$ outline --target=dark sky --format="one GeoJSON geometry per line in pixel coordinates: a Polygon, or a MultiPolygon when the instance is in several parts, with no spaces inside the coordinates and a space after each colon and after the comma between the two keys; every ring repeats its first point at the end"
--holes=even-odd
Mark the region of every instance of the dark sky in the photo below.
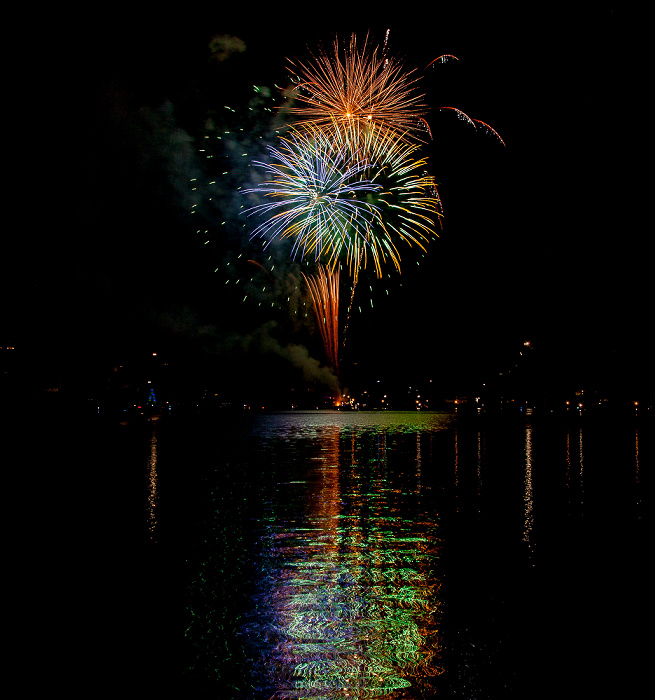
{"type": "MultiPolygon", "coordinates": [[[[198,153],[201,132],[212,109],[217,123],[226,118],[225,105],[241,110],[252,97],[252,85],[285,85],[285,57],[304,57],[336,31],[346,38],[353,31],[380,39],[389,27],[390,51],[418,70],[444,52],[460,58],[424,75],[434,141],[425,148],[444,205],[442,236],[419,266],[374,291],[375,307],[351,322],[348,359],[367,371],[414,382],[414,376],[434,376],[445,383],[478,379],[499,368],[522,341],[529,338],[563,366],[601,365],[612,354],[645,369],[652,302],[650,224],[644,220],[646,188],[639,165],[650,127],[645,114],[641,30],[645,18],[605,5],[574,13],[548,4],[515,13],[490,5],[484,12],[468,6],[400,16],[400,11],[339,17],[334,11],[311,21],[298,14],[217,11],[153,18],[119,14],[101,23],[63,32],[37,59],[36,76],[25,87],[25,147],[18,166],[20,213],[15,237],[7,234],[9,252],[3,262],[4,343],[41,348],[46,356],[87,369],[156,347],[202,356],[227,375],[235,365],[259,383],[286,364],[299,371],[304,363],[320,374],[321,349],[309,327],[286,332],[286,323],[236,299],[225,291],[225,266],[241,245],[234,229],[222,239],[216,220],[208,223],[212,235],[204,237],[191,220],[190,176],[208,172],[198,153]],[[496,128],[506,145],[464,124],[440,106],[454,106],[496,128]],[[239,38],[246,49],[211,61],[210,40],[219,34],[239,38]]],[[[226,199],[202,216],[230,219],[226,199]]]]}

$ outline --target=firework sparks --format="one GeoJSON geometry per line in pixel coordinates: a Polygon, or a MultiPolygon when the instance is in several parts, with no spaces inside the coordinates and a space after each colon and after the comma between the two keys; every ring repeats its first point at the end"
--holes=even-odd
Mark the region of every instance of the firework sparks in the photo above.
{"type": "Polygon", "coordinates": [[[505,143],[497,131],[488,124],[480,120],[474,119],[470,117],[460,109],[453,107],[441,107],[441,110],[449,110],[454,111],[459,119],[467,123],[475,128],[479,125],[483,130],[492,135],[505,147],[505,143]]]}
{"type": "Polygon", "coordinates": [[[255,161],[255,165],[263,168],[272,178],[244,192],[262,194],[270,200],[250,208],[245,212],[249,217],[255,214],[269,217],[251,232],[251,239],[257,236],[268,238],[268,244],[276,238],[293,238],[292,256],[304,258],[312,254],[316,260],[322,259],[333,266],[344,251],[350,265],[357,259],[359,247],[369,237],[372,224],[379,216],[378,207],[368,201],[365,195],[377,192],[382,187],[365,179],[364,174],[368,165],[332,134],[313,128],[303,132],[293,132],[282,140],[281,149],[269,148],[273,162],[265,163],[255,161]]]}
{"type": "MultiPolygon", "coordinates": [[[[264,175],[260,183],[244,191],[253,204],[242,212],[247,217],[263,217],[250,233],[250,239],[262,238],[264,249],[277,240],[290,239],[293,260],[319,263],[317,274],[302,274],[310,293],[329,363],[339,377],[339,272],[343,263],[353,279],[343,338],[361,271],[371,267],[380,279],[386,266],[400,272],[402,246],[427,252],[427,244],[437,237],[443,212],[434,177],[427,172],[427,160],[419,153],[420,132],[431,135],[416,73],[387,55],[388,30],[381,48],[372,47],[367,38],[358,45],[355,35],[344,45],[335,40],[332,52],[322,52],[310,62],[293,64],[297,72],[290,111],[298,120],[279,141],[277,148],[268,145],[269,160],[252,162],[264,175]]],[[[442,107],[476,128],[482,128],[504,144],[497,132],[485,122],[471,118],[458,108],[442,107]]],[[[458,58],[446,53],[430,63],[428,67],[458,58]]]]}
{"type": "Polygon", "coordinates": [[[294,91],[297,105],[291,108],[291,112],[299,117],[301,124],[313,123],[322,128],[328,129],[354,123],[361,127],[382,126],[408,136],[424,129],[426,125],[424,118],[426,107],[422,100],[424,96],[417,92],[417,83],[419,79],[414,70],[406,71],[400,62],[386,56],[387,37],[381,51],[370,46],[367,38],[359,48],[354,33],[348,45],[343,47],[335,40],[332,53],[322,53],[310,64],[299,62],[292,64],[299,74],[298,81],[294,91]]]}
{"type": "Polygon", "coordinates": [[[433,176],[427,175],[425,158],[414,159],[418,148],[392,130],[375,128],[356,134],[357,128],[351,127],[325,132],[313,126],[309,131],[293,132],[290,138],[285,138],[281,149],[269,149],[276,163],[258,164],[274,177],[246,192],[263,194],[272,200],[248,209],[246,215],[262,214],[270,217],[252,232],[251,236],[267,237],[269,242],[278,237],[294,238],[292,255],[303,257],[310,255],[334,268],[339,258],[344,256],[355,282],[360,270],[372,264],[378,277],[382,277],[382,267],[388,259],[400,271],[399,242],[418,246],[424,250],[427,242],[436,235],[435,224],[441,217],[441,206],[433,176]]]}
{"type": "MultiPolygon", "coordinates": [[[[492,135],[505,146],[505,143],[497,131],[488,124],[480,120],[474,119],[458,108],[445,106],[440,108],[442,110],[450,110],[455,112],[459,118],[475,128],[482,127],[484,131],[492,135]]],[[[451,54],[444,54],[434,59],[426,66],[426,70],[432,66],[445,63],[452,60],[458,61],[459,59],[455,56],[451,54]]]]}
{"type": "MultiPolygon", "coordinates": [[[[426,158],[417,158],[418,145],[407,142],[392,130],[377,129],[361,135],[362,150],[371,163],[366,174],[373,183],[381,186],[372,199],[380,211],[375,232],[364,249],[364,256],[371,252],[377,276],[382,277],[381,263],[389,258],[400,272],[400,254],[396,243],[402,242],[426,250],[425,245],[436,236],[436,224],[441,222],[442,208],[434,177],[428,175],[426,158]]],[[[362,260],[361,267],[366,267],[366,260],[362,260]]]]}
{"type": "Polygon", "coordinates": [[[338,361],[339,349],[339,281],[340,274],[339,269],[331,270],[321,265],[316,275],[303,275],[309,288],[321,335],[328,359],[338,378],[339,374],[339,365],[338,361]]]}
{"type": "Polygon", "coordinates": [[[426,67],[426,69],[433,65],[441,63],[445,63],[450,60],[454,60],[458,61],[459,59],[455,56],[451,54],[442,54],[442,55],[432,60],[426,67]]]}

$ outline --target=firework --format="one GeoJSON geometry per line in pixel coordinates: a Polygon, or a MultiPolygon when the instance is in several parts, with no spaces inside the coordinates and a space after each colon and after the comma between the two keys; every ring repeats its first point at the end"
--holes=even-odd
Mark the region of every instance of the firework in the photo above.
{"type": "Polygon", "coordinates": [[[366,171],[366,176],[379,187],[371,196],[371,201],[376,207],[379,214],[366,245],[362,247],[359,268],[367,267],[367,257],[371,257],[377,276],[382,277],[382,264],[390,259],[399,272],[401,255],[397,245],[402,242],[411,246],[417,246],[425,251],[426,244],[437,236],[436,230],[441,221],[442,208],[434,177],[427,173],[427,159],[418,156],[418,146],[405,140],[403,135],[395,133],[392,129],[377,128],[359,134],[360,147],[370,164],[366,171]]]}
{"type": "Polygon", "coordinates": [[[270,163],[254,162],[273,177],[245,192],[263,194],[269,201],[254,206],[245,211],[248,216],[263,215],[267,217],[250,235],[267,238],[267,244],[278,238],[293,238],[292,256],[304,258],[309,256],[334,268],[339,258],[344,259],[355,282],[360,270],[372,265],[378,277],[382,277],[382,267],[388,260],[400,271],[399,242],[418,246],[424,250],[430,239],[436,237],[436,224],[441,218],[441,204],[433,177],[427,173],[425,158],[416,158],[418,148],[390,129],[376,128],[354,135],[356,126],[328,131],[313,128],[283,138],[281,149],[269,148],[272,158],[270,163]]]}
{"type": "MultiPolygon", "coordinates": [[[[480,120],[474,119],[458,108],[442,106],[439,110],[450,110],[455,112],[459,118],[475,128],[481,127],[483,130],[492,135],[505,146],[505,143],[497,131],[488,124],[480,120]]],[[[439,64],[445,63],[451,60],[459,61],[459,59],[455,56],[451,54],[443,54],[432,61],[426,66],[426,70],[432,66],[439,64]]]]}
{"type": "Polygon", "coordinates": [[[441,107],[441,110],[450,110],[455,112],[460,120],[464,121],[475,128],[481,127],[483,130],[492,135],[505,147],[505,143],[497,131],[488,124],[480,120],[474,119],[470,117],[460,109],[453,107],[441,107]]]}
{"type": "MultiPolygon", "coordinates": [[[[319,264],[317,274],[302,274],[309,289],[328,360],[339,377],[339,273],[342,262],[353,279],[344,335],[361,271],[372,268],[380,279],[386,266],[401,272],[401,247],[426,249],[441,224],[442,208],[434,177],[427,172],[427,160],[419,154],[420,131],[431,134],[425,118],[426,106],[417,88],[418,75],[386,55],[386,39],[381,49],[373,47],[367,39],[358,45],[354,34],[347,45],[335,40],[332,52],[322,52],[310,62],[292,64],[298,73],[293,91],[295,102],[289,111],[298,119],[276,147],[268,146],[268,162],[252,161],[265,174],[262,183],[243,191],[256,201],[243,212],[247,217],[263,217],[249,237],[264,239],[264,248],[281,239],[291,240],[291,258],[319,264]]],[[[459,118],[502,139],[493,128],[453,107],[442,107],[455,112],[459,118]]],[[[432,61],[430,65],[458,59],[447,53],[432,61]]]]}
{"type": "Polygon", "coordinates": [[[339,375],[339,365],[338,361],[339,349],[339,267],[333,271],[321,265],[316,275],[303,275],[309,288],[321,335],[328,359],[338,378],[339,375]]]}
{"type": "Polygon", "coordinates": [[[250,236],[266,238],[268,245],[277,238],[293,238],[292,256],[304,258],[312,255],[316,261],[322,260],[333,267],[341,256],[345,256],[352,267],[359,256],[359,248],[370,238],[372,225],[379,219],[379,209],[367,198],[382,188],[364,177],[368,164],[333,134],[312,128],[302,132],[292,131],[290,135],[281,139],[281,148],[268,147],[272,162],[266,163],[255,161],[255,165],[264,169],[271,178],[244,192],[263,195],[269,200],[246,210],[247,216],[266,215],[267,219],[253,230],[250,236]]]}
{"type": "Polygon", "coordinates": [[[342,47],[335,38],[332,54],[325,52],[314,58],[313,63],[291,62],[297,73],[297,83],[294,89],[295,105],[290,111],[299,118],[300,124],[313,124],[325,129],[355,124],[360,128],[384,127],[406,135],[414,135],[427,127],[424,117],[426,110],[422,95],[417,92],[418,77],[413,69],[408,71],[396,60],[385,56],[386,39],[382,50],[370,46],[367,38],[359,48],[354,33],[348,45],[342,47]]]}

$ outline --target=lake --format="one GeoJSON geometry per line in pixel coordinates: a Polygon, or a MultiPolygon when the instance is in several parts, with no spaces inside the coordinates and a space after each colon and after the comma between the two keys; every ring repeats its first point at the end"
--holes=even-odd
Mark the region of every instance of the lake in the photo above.
{"type": "Polygon", "coordinates": [[[57,535],[68,543],[68,556],[56,555],[58,569],[76,574],[64,596],[77,622],[79,675],[89,684],[130,685],[143,691],[175,691],[194,698],[530,698],[549,693],[590,697],[601,689],[634,698],[648,667],[642,635],[647,635],[650,543],[645,536],[653,460],[653,430],[645,421],[470,416],[438,413],[351,412],[318,411],[155,418],[121,425],[61,426],[52,435],[58,450],[76,444],[66,469],[51,478],[82,495],[57,535]]]}

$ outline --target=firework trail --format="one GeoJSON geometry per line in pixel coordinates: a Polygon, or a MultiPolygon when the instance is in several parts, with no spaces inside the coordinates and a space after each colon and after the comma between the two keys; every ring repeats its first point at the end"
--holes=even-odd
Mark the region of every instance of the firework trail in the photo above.
{"type": "Polygon", "coordinates": [[[458,118],[477,129],[479,125],[483,130],[492,135],[505,147],[505,143],[497,131],[488,124],[480,120],[474,119],[470,117],[460,109],[453,107],[441,107],[440,110],[450,110],[455,112],[458,118]]]}
{"type": "Polygon", "coordinates": [[[311,296],[321,335],[328,359],[338,379],[339,375],[339,283],[340,272],[338,267],[333,271],[320,264],[317,275],[303,275],[310,291],[311,296]]]}

